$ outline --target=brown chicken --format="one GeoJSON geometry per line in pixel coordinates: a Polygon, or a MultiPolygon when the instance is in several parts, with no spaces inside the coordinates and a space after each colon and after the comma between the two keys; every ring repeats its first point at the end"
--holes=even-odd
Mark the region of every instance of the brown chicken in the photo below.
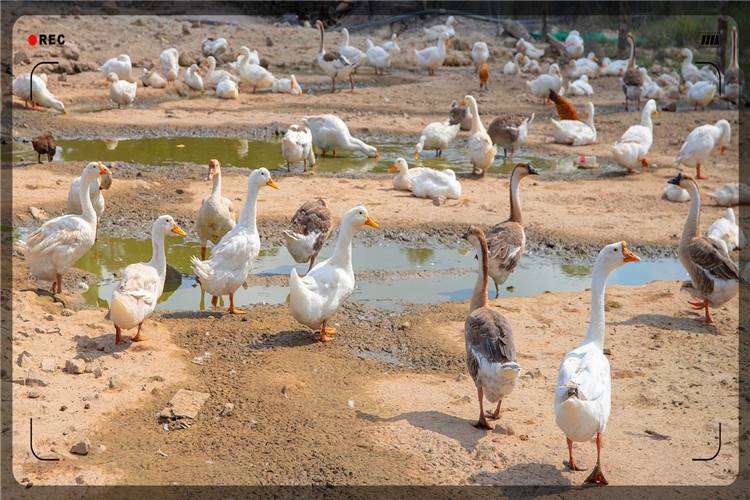
{"type": "Polygon", "coordinates": [[[487,85],[489,78],[489,65],[485,62],[480,66],[478,71],[480,83],[480,90],[487,90],[487,85]]]}
{"type": "Polygon", "coordinates": [[[38,136],[32,140],[33,149],[38,153],[38,162],[41,163],[41,155],[46,154],[48,158],[48,162],[52,160],[56,151],[56,143],[51,133],[46,131],[44,134],[38,136]]]}
{"type": "Polygon", "coordinates": [[[555,91],[550,89],[549,94],[549,99],[554,102],[559,117],[563,120],[579,120],[579,116],[575,107],[571,101],[563,96],[559,95],[555,91]]]}

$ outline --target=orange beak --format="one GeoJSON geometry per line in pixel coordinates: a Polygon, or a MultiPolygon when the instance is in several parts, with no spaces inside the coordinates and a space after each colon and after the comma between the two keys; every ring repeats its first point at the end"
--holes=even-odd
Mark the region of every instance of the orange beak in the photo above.
{"type": "MultiPolygon", "coordinates": [[[[415,161],[418,161],[420,158],[420,154],[419,152],[415,152],[414,157],[413,157],[415,161]]],[[[393,171],[395,171],[394,169],[393,171]]]]}
{"type": "MultiPolygon", "coordinates": [[[[394,164],[389,165],[388,170],[389,172],[393,173],[398,172],[398,168],[397,167],[394,162],[394,164]]],[[[415,154],[415,159],[419,158],[418,157],[418,153],[415,154]]]]}
{"type": "Polygon", "coordinates": [[[174,224],[171,229],[171,232],[183,237],[184,237],[188,234],[185,231],[176,224],[174,224]]]}
{"type": "Polygon", "coordinates": [[[375,228],[379,228],[379,224],[373,219],[368,215],[366,221],[365,220],[365,225],[375,228]]]}
{"type": "Polygon", "coordinates": [[[99,163],[99,173],[100,175],[104,175],[111,174],[111,172],[107,166],[101,163],[99,163]]]}
{"type": "Polygon", "coordinates": [[[459,101],[459,106],[464,107],[465,107],[466,103],[465,105],[465,100],[463,99],[461,99],[460,103],[459,101]]]}
{"type": "Polygon", "coordinates": [[[266,184],[268,186],[278,190],[280,188],[276,182],[272,179],[269,179],[266,184]]]}
{"type": "Polygon", "coordinates": [[[623,262],[639,262],[641,259],[637,255],[627,248],[627,244],[624,240],[622,242],[623,262]]]}
{"type": "Polygon", "coordinates": [[[727,146],[722,145],[720,148],[720,154],[722,157],[725,153],[727,148],[725,147],[727,146]]]}

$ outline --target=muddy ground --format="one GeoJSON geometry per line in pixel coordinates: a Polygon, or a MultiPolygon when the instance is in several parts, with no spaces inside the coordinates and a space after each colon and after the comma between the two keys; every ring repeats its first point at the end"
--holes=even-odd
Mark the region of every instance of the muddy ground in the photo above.
{"type": "MultiPolygon", "coordinates": [[[[351,302],[334,317],[339,331],[335,342],[321,345],[280,306],[244,304],[250,313],[242,318],[215,313],[159,313],[148,321],[149,342],[112,349],[113,329],[102,311],[84,307],[77,289],[78,275],[68,276],[62,305],[37,289],[20,255],[14,257],[13,379],[23,380],[31,368],[49,384],[42,387],[14,384],[14,473],[18,481],[50,484],[580,484],[586,475],[565,470],[565,438],[555,426],[552,399],[559,361],[584,335],[589,313],[589,293],[550,293],[528,298],[505,298],[492,302],[513,324],[523,369],[522,383],[504,404],[504,414],[493,432],[472,428],[478,412],[473,384],[465,375],[463,333],[467,303],[407,307],[404,313],[380,311],[351,302]],[[165,431],[155,417],[181,387],[211,394],[190,429],[165,431]],[[35,451],[61,457],[54,465],[36,463],[27,447],[28,417],[35,416],[35,451]],[[67,360],[83,358],[89,371],[76,376],[63,370],[67,360]],[[69,448],[85,436],[93,444],[87,456],[71,455],[69,448]],[[32,357],[23,367],[15,363],[24,350],[32,357]],[[40,362],[52,358],[52,371],[40,371],[40,362]],[[231,415],[220,415],[225,402],[235,405],[231,415]],[[200,365],[192,361],[207,351],[212,355],[200,365]]],[[[378,79],[365,67],[355,79],[366,86],[330,95],[319,90],[327,82],[311,64],[317,47],[316,31],[250,20],[253,26],[194,25],[185,20],[138,18],[104,19],[45,19],[49,31],[75,26],[81,59],[98,64],[126,49],[135,61],[159,59],[155,46],[197,51],[205,35],[227,36],[233,47],[256,46],[278,75],[294,71],[303,87],[315,90],[300,97],[243,91],[237,101],[220,101],[209,94],[182,99],[172,90],[139,89],[136,107],[111,110],[99,74],[89,70],[60,81],[50,74],[50,89],[67,104],[69,115],[27,110],[14,100],[13,137],[20,142],[48,129],[64,139],[185,135],[249,136],[273,133],[309,114],[336,111],[361,138],[416,138],[424,124],[445,118],[450,102],[469,93],[477,96],[484,120],[507,111],[537,113],[525,149],[560,158],[584,153],[611,160],[610,146],[640,115],[623,110],[619,80],[609,77],[594,81],[599,143],[578,149],[548,143],[553,111],[525,93],[525,78],[500,75],[508,52],[489,30],[464,22],[462,38],[471,43],[484,37],[494,48],[490,90],[480,94],[469,66],[441,67],[436,78],[415,73],[411,48],[423,45],[416,30],[402,34],[401,53],[389,75],[378,79]],[[128,40],[103,36],[113,30],[133,36],[128,40]]],[[[738,433],[738,298],[715,311],[716,326],[707,327],[687,307],[678,282],[654,282],[638,287],[611,287],[607,297],[607,345],[613,370],[613,405],[604,447],[604,470],[611,484],[730,484],[738,474],[738,451],[748,438],[738,433]],[[710,463],[690,460],[714,453],[719,421],[723,439],[722,454],[710,463]]],[[[602,244],[625,239],[642,255],[673,254],[688,207],[661,199],[665,180],[678,170],[671,163],[687,133],[695,126],[725,118],[738,129],[737,112],[720,103],[705,111],[662,113],[655,118],[652,169],[635,175],[542,176],[524,181],[522,193],[525,220],[531,247],[590,259],[602,244]]],[[[325,195],[337,217],[351,205],[364,203],[383,228],[359,236],[372,243],[385,239],[433,243],[455,242],[468,224],[490,225],[508,214],[508,176],[462,177],[462,200],[438,206],[393,190],[388,175],[280,174],[280,191],[261,191],[258,218],[264,245],[279,243],[279,231],[302,200],[325,195]]],[[[108,234],[145,236],[154,217],[169,212],[188,230],[209,187],[203,180],[205,165],[188,164],[173,168],[125,163],[117,166],[100,229],[108,234]]],[[[28,207],[42,208],[51,216],[63,213],[69,181],[80,172],[81,162],[58,162],[41,165],[24,162],[13,167],[13,224],[36,227],[28,207]]],[[[728,152],[706,168],[710,180],[702,182],[704,227],[723,211],[704,194],[738,177],[738,140],[735,132],[728,152]]],[[[224,191],[238,206],[244,198],[245,171],[226,168],[224,191]]],[[[577,455],[588,467],[596,460],[594,443],[576,444],[577,455]]],[[[13,29],[19,45],[40,19],[24,18],[13,29]]],[[[46,49],[25,49],[35,58],[56,55],[46,49]]],[[[364,47],[365,35],[356,33],[352,43],[364,47]]]]}

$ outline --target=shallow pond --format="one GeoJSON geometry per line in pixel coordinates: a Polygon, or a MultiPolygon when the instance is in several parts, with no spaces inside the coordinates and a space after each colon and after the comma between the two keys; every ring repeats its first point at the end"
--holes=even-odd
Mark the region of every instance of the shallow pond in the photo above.
{"type": "MultiPolygon", "coordinates": [[[[423,304],[469,300],[476,277],[476,263],[473,250],[463,247],[411,248],[392,243],[373,246],[354,245],[353,264],[358,277],[356,289],[351,300],[386,309],[397,310],[407,303],[423,304]]],[[[579,291],[590,287],[591,266],[566,262],[549,256],[525,255],[518,269],[502,287],[501,295],[533,296],[548,291],[579,291]]],[[[83,294],[88,304],[107,307],[120,270],[130,263],[150,260],[151,245],[149,240],[123,239],[101,235],[94,248],[78,262],[77,266],[96,275],[100,281],[83,294]]],[[[180,275],[167,283],[157,308],[165,310],[202,310],[208,302],[209,296],[203,297],[190,269],[190,256],[199,254],[199,243],[181,241],[170,237],[167,243],[167,261],[180,275]]],[[[262,249],[253,274],[270,278],[268,287],[253,279],[254,284],[238,291],[236,296],[238,305],[258,303],[285,303],[288,293],[287,278],[294,262],[285,248],[262,249]]],[[[688,278],[677,259],[660,259],[624,265],[611,276],[609,284],[637,285],[656,280],[674,280],[688,278]]],[[[330,241],[320,254],[320,259],[329,256],[333,246],[330,241]]],[[[298,272],[305,273],[307,265],[296,265],[298,272]]]]}
{"type": "MultiPolygon", "coordinates": [[[[188,163],[207,164],[211,158],[219,159],[223,166],[250,168],[266,167],[272,170],[286,170],[286,164],[282,157],[279,139],[208,138],[204,137],[172,137],[166,138],[115,139],[97,140],[59,140],[54,161],[83,161],[98,160],[106,162],[119,161],[149,165],[162,165],[166,166],[188,163]]],[[[380,159],[368,158],[357,152],[339,151],[339,156],[318,157],[315,169],[320,172],[387,172],[388,167],[397,157],[405,157],[413,166],[414,143],[374,141],[369,143],[378,148],[381,154],[380,159]]],[[[437,169],[451,168],[457,172],[471,172],[472,168],[465,155],[465,148],[461,141],[456,141],[438,158],[433,151],[425,151],[420,162],[425,166],[437,169]]],[[[529,155],[529,150],[522,150],[514,157],[515,161],[529,161],[542,170],[576,171],[573,161],[579,152],[572,153],[569,159],[559,159],[529,155]]],[[[28,143],[14,144],[13,160],[36,160],[37,156],[28,143]]],[[[512,162],[504,162],[501,155],[494,162],[490,172],[499,173],[509,173],[512,168],[512,162]]],[[[294,171],[302,171],[302,164],[292,166],[294,171]]],[[[600,168],[611,168],[606,163],[600,168]]]]}

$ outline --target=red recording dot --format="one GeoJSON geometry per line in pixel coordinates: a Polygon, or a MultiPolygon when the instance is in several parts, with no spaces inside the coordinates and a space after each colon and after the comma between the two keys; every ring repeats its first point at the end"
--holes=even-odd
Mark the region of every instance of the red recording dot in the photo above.
{"type": "Polygon", "coordinates": [[[28,43],[32,46],[36,45],[38,40],[36,35],[35,34],[31,34],[28,38],[28,43]]]}

